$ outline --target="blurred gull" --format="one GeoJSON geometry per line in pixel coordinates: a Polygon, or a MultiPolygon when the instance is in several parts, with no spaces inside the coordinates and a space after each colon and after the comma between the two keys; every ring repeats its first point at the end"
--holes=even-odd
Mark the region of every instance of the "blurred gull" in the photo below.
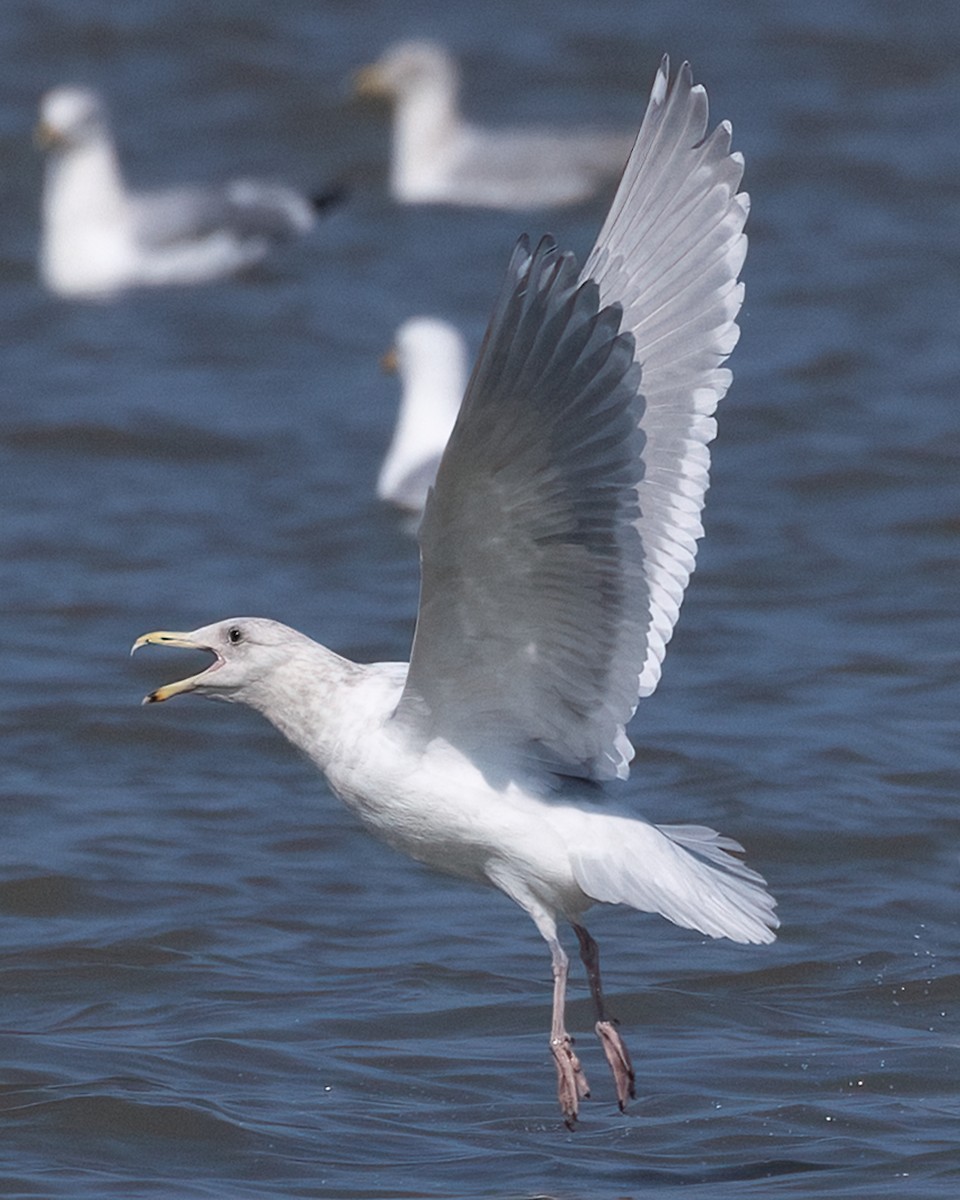
{"type": "Polygon", "coordinates": [[[624,729],[640,698],[653,692],[694,560],[717,405],[731,378],[720,365],[737,341],[747,197],[736,192],[744,169],[725,122],[707,136],[707,97],[685,64],[669,87],[666,59],[654,81],[649,107],[609,215],[583,269],[545,238],[533,252],[522,238],[515,251],[421,524],[422,586],[410,663],[354,664],[277,621],[236,617],[186,633],[150,632],[136,642],[206,649],[215,657],[209,669],[150,693],[150,702],[189,692],[247,704],[262,713],[318,765],[334,791],[374,833],[414,858],[448,873],[498,888],[529,913],[550,948],[555,982],[551,1041],[563,1117],[572,1127],[588,1087],[563,1019],[568,959],[557,934],[558,917],[572,923],[589,981],[599,1034],[622,1108],[634,1093],[634,1072],[621,1036],[604,1008],[596,944],[582,922],[594,903],[622,903],[708,935],[745,943],[772,942],[778,921],[762,878],[742,863],[737,842],[701,825],[659,825],[597,805],[606,781],[625,780],[634,751],[624,729]]]}
{"type": "Polygon", "coordinates": [[[463,121],[458,108],[459,74],[456,62],[443,46],[429,41],[406,41],[392,46],[376,62],[362,69],[356,77],[356,91],[362,96],[386,98],[395,104],[391,159],[391,191],[398,201],[410,203],[440,203],[507,209],[558,206],[582,202],[619,173],[630,148],[631,138],[600,131],[557,129],[483,129],[463,121]]]}
{"type": "Polygon", "coordinates": [[[89,88],[58,87],[42,97],[37,137],[48,153],[42,205],[41,278],[51,290],[65,296],[101,296],[130,286],[202,283],[229,275],[262,259],[275,243],[308,232],[314,224],[316,209],[335,199],[331,193],[314,201],[282,184],[242,179],[219,185],[186,185],[155,192],[130,192],[124,183],[102,98],[89,88]]]}
{"type": "Polygon", "coordinates": [[[463,337],[450,323],[436,317],[418,316],[407,320],[398,328],[392,350],[384,358],[384,365],[399,372],[402,391],[399,412],[392,440],[380,470],[377,486],[379,498],[411,513],[419,514],[423,509],[443,451],[454,425],[467,381],[467,351],[463,337]]]}

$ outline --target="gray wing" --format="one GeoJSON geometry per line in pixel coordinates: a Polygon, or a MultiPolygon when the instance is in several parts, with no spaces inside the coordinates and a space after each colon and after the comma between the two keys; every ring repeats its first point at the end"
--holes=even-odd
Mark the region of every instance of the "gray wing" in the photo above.
{"type": "Polygon", "coordinates": [[[410,669],[396,718],[424,737],[442,736],[489,767],[517,762],[588,778],[622,774],[629,751],[621,725],[634,704],[648,620],[641,543],[636,531],[637,486],[642,470],[641,398],[632,337],[619,335],[620,309],[601,309],[595,283],[577,283],[577,264],[545,238],[532,256],[524,239],[516,249],[421,524],[422,588],[410,669]]]}
{"type": "Polygon", "coordinates": [[[516,254],[421,527],[423,587],[408,683],[396,715],[428,736],[439,734],[481,758],[491,744],[509,761],[518,754],[558,772],[597,779],[626,776],[632,751],[624,731],[640,697],[653,691],[693,565],[715,426],[712,415],[731,378],[720,365],[737,341],[747,197],[737,194],[743,158],[729,152],[730,126],[723,123],[706,139],[707,99],[685,64],[670,87],[665,59],[612,207],[575,288],[572,260],[516,254]],[[610,348],[603,360],[596,338],[610,348]]]}
{"type": "Polygon", "coordinates": [[[597,281],[602,303],[619,302],[624,308],[623,328],[634,336],[646,404],[640,423],[646,438],[637,527],[643,541],[650,594],[651,625],[639,681],[639,696],[650,695],[659,681],[661,665],[693,567],[709,470],[708,444],[717,433],[713,415],[733,376],[721,366],[739,337],[736,319],[743,299],[743,286],[736,281],[748,247],[743,229],[750,205],[747,194],[737,192],[743,173],[743,156],[730,152],[731,126],[724,121],[707,137],[708,103],[704,87],[693,84],[690,66],[684,63],[669,86],[669,59],[662,59],[645,118],[610,211],[581,275],[597,281]]]}
{"type": "Polygon", "coordinates": [[[155,249],[200,240],[222,232],[240,240],[260,238],[276,241],[308,231],[314,222],[314,215],[310,200],[285,185],[253,180],[236,180],[222,185],[202,185],[178,187],[158,192],[135,194],[131,199],[140,244],[155,249]]]}

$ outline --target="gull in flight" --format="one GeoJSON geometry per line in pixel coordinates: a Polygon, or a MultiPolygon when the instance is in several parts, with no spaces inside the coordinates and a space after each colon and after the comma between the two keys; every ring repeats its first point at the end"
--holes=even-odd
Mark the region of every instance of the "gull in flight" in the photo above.
{"type": "Polygon", "coordinates": [[[41,102],[36,141],[47,153],[42,205],[40,276],[53,293],[71,297],[100,297],[134,286],[202,283],[229,275],[263,259],[275,243],[307,233],[314,224],[316,211],[335,201],[334,191],[313,200],[286,185],[242,178],[219,185],[186,185],[153,192],[131,192],[124,182],[102,97],[88,88],[61,86],[46,93],[41,102]]]}
{"type": "Polygon", "coordinates": [[[451,323],[436,317],[418,316],[404,321],[396,332],[393,348],[382,359],[384,368],[397,371],[401,382],[401,400],[394,433],[380,470],[377,485],[378,497],[413,515],[421,513],[434,480],[440,459],[455,422],[467,380],[467,349],[462,335],[451,323]]]}
{"type": "Polygon", "coordinates": [[[559,918],[572,924],[589,982],[599,1036],[622,1108],[636,1091],[630,1055],[604,1004],[597,947],[583,920],[596,903],[623,904],[704,934],[741,943],[770,943],[778,922],[762,877],[742,863],[739,843],[701,825],[657,825],[595,801],[627,776],[633,748],[624,731],[640,699],[653,692],[695,556],[717,403],[731,380],[722,363],[737,341],[748,198],[737,190],[744,169],[726,121],[707,133],[707,97],[685,64],[671,81],[666,58],[656,76],[647,112],[608,217],[582,270],[547,238],[534,249],[522,238],[512,258],[419,530],[423,579],[410,663],[355,664],[282,624],[261,618],[232,618],[185,633],[154,632],[135,642],[207,650],[214,662],[201,673],[157,689],[144,702],[162,701],[184,692],[247,704],[265,716],[322,770],[332,789],[372,832],[424,864],[501,890],[530,915],[551,951],[554,986],[550,1041],[563,1117],[572,1128],[588,1085],[564,1022],[568,959],[558,933],[559,918]]]}
{"type": "Polygon", "coordinates": [[[402,203],[441,203],[502,209],[554,207],[582,202],[617,176],[630,149],[630,138],[598,130],[542,129],[485,129],[464,121],[458,108],[459,74],[455,60],[443,46],[431,41],[405,41],[392,46],[377,61],[358,71],[354,87],[360,97],[385,99],[394,103],[390,184],[393,197],[402,203]]]}

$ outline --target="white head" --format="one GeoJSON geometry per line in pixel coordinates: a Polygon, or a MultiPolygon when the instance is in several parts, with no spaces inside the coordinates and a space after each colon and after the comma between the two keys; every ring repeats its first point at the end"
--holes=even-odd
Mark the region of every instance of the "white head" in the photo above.
{"type": "Polygon", "coordinates": [[[467,365],[464,339],[455,326],[440,318],[429,316],[415,316],[404,321],[396,331],[394,347],[397,371],[405,384],[429,374],[445,380],[456,395],[454,409],[456,413],[465,386],[467,365]]]}
{"type": "Polygon", "coordinates": [[[108,120],[104,103],[97,93],[90,89],[72,86],[62,86],[47,92],[40,102],[37,139],[45,148],[62,149],[85,144],[108,136],[108,120]]]}
{"type": "Polygon", "coordinates": [[[356,80],[356,89],[359,95],[399,99],[440,88],[444,93],[455,94],[458,82],[457,64],[444,47],[434,41],[403,41],[391,47],[375,62],[358,73],[356,80]]]}
{"type": "Polygon", "coordinates": [[[203,671],[155,690],[145,697],[143,703],[162,702],[178,694],[192,692],[211,698],[257,705],[254,701],[258,692],[270,691],[275,672],[303,654],[310,647],[320,650],[310,639],[283,624],[269,619],[244,617],[227,619],[186,633],[161,631],[146,634],[137,639],[130,653],[149,643],[210,652],[214,657],[213,663],[203,671]]]}
{"type": "Polygon", "coordinates": [[[467,349],[461,333],[450,323],[436,317],[418,316],[407,320],[398,328],[392,349],[383,362],[398,372],[402,383],[402,397],[396,428],[378,478],[378,496],[408,510],[418,511],[422,508],[438,462],[455,423],[467,381],[467,349]]]}

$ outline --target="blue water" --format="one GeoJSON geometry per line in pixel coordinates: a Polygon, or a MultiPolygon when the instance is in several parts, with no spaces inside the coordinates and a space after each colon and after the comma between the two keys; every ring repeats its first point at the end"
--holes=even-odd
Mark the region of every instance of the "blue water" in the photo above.
{"type": "Polygon", "coordinates": [[[960,1188],[960,856],[957,647],[960,540],[960,337],[960,7],[949,3],[573,2],[384,3],[301,0],[204,5],[165,0],[54,0],[7,6],[0,32],[0,337],[0,597],[3,613],[0,893],[0,1195],[49,1198],[490,1197],[608,1200],[645,1197],[954,1197],[960,1188]],[[329,795],[319,778],[254,714],[190,700],[143,710],[142,693],[190,668],[182,657],[125,656],[137,634],[243,614],[274,615],[357,659],[406,658],[418,590],[415,545],[372,490],[394,415],[397,386],[376,365],[399,320],[421,310],[454,318],[476,344],[516,235],[549,231],[583,255],[602,219],[606,198],[559,214],[396,209],[385,196],[386,114],[350,100],[349,73],[400,35],[438,35],[463,56],[469,112],[489,122],[566,119],[635,126],[661,52],[691,59],[718,118],[731,117],[753,200],[742,339],[721,413],[702,552],[658,691],[637,713],[633,799],[653,820],[705,822],[741,839],[781,902],[782,936],[774,947],[734,948],[624,910],[595,914],[608,994],[638,1066],[638,1101],[618,1114],[578,977],[569,1016],[594,1092],[575,1135],[560,1124],[548,1049],[549,959],[532,923],[502,897],[432,875],[368,839],[329,795]],[[238,281],[79,305],[45,295],[34,275],[40,169],[28,137],[42,88],[78,78],[107,92],[131,178],[142,183],[265,172],[309,188],[344,179],[351,198],[309,238],[238,281]]]}

